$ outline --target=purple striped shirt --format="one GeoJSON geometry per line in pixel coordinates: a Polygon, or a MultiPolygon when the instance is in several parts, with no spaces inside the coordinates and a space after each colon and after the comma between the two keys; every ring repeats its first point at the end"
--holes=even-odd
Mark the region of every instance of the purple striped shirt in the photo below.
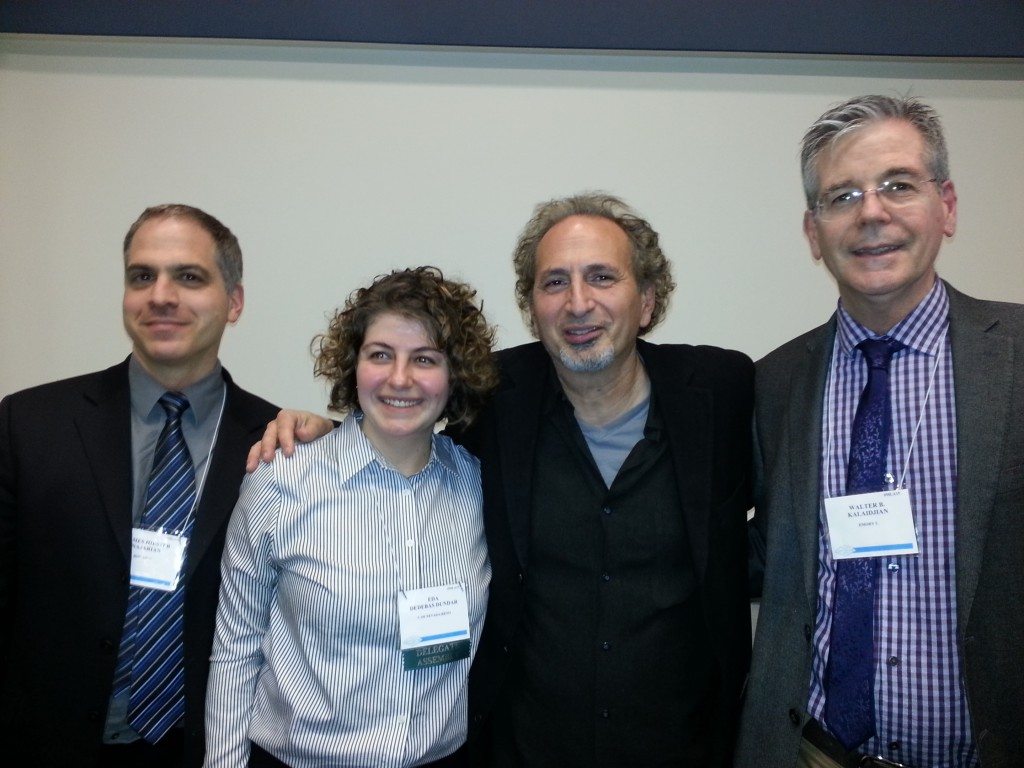
{"type": "MultiPolygon", "coordinates": [[[[914,311],[887,333],[907,346],[894,355],[889,373],[893,423],[886,469],[899,481],[906,466],[905,486],[909,491],[921,554],[880,557],[874,617],[876,734],[862,750],[917,768],[975,768],[979,765],[961,673],[961,663],[956,641],[957,628],[954,541],[957,479],[955,409],[952,361],[948,335],[948,298],[940,280],[914,311]],[[921,423],[914,441],[914,430],[920,417],[921,423]]],[[[851,427],[859,398],[867,379],[867,367],[856,343],[875,335],[852,319],[839,303],[836,341],[823,406],[821,479],[827,497],[844,494],[851,427]]],[[[823,504],[819,522],[818,601],[808,713],[823,721],[825,694],[822,682],[827,662],[835,586],[835,566],[825,534],[823,504]]]]}

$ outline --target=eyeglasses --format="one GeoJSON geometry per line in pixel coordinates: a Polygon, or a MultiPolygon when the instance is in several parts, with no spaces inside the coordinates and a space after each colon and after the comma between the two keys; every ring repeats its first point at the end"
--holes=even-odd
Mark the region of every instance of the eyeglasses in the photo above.
{"type": "Polygon", "coordinates": [[[903,176],[883,181],[879,186],[867,190],[854,187],[844,187],[831,190],[819,197],[813,208],[820,221],[836,220],[850,216],[860,209],[867,194],[874,192],[888,209],[901,209],[920,201],[926,184],[940,181],[936,178],[920,179],[913,177],[903,176]]]}

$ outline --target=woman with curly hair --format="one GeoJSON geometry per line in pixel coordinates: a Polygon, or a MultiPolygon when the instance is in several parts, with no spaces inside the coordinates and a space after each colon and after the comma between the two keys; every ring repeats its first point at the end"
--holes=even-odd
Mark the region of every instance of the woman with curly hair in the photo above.
{"type": "Polygon", "coordinates": [[[330,409],[348,414],[339,426],[321,439],[299,446],[292,457],[264,464],[246,478],[227,535],[207,703],[207,767],[284,766],[299,768],[318,766],[460,766],[467,727],[466,678],[482,629],[490,571],[482,528],[479,462],[435,429],[440,420],[459,426],[470,421],[497,380],[491,357],[492,334],[468,286],[445,278],[437,268],[423,267],[393,272],[354,292],[315,342],[315,372],[331,381],[330,409]]]}

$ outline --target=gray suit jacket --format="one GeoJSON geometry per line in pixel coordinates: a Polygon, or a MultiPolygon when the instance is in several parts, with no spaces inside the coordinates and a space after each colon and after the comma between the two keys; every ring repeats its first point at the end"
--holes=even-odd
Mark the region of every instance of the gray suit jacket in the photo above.
{"type": "MultiPolygon", "coordinates": [[[[957,639],[974,730],[984,768],[1019,766],[1024,758],[1024,306],[975,300],[947,286],[956,401],[958,481],[956,546],[957,639]]],[[[795,766],[809,692],[817,587],[820,438],[824,387],[836,329],[834,316],[830,322],[780,347],[757,364],[754,464],[756,514],[750,529],[752,590],[763,594],[735,765],[765,768],[795,766]]]]}

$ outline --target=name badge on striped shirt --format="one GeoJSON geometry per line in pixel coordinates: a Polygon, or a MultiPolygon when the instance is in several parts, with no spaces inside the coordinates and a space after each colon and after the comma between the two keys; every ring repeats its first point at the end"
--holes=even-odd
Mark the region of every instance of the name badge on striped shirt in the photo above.
{"type": "Polygon", "coordinates": [[[411,670],[444,664],[470,657],[470,637],[466,591],[464,584],[451,584],[435,587],[401,591],[398,595],[401,649],[404,669],[411,670]]]}
{"type": "Polygon", "coordinates": [[[130,574],[130,585],[138,587],[142,587],[164,591],[175,591],[180,577],[188,540],[186,537],[138,528],[132,530],[132,554],[130,574]]]}
{"type": "Polygon", "coordinates": [[[829,498],[824,500],[830,546],[833,559],[843,559],[918,554],[919,549],[909,496],[907,488],[829,498]]]}

